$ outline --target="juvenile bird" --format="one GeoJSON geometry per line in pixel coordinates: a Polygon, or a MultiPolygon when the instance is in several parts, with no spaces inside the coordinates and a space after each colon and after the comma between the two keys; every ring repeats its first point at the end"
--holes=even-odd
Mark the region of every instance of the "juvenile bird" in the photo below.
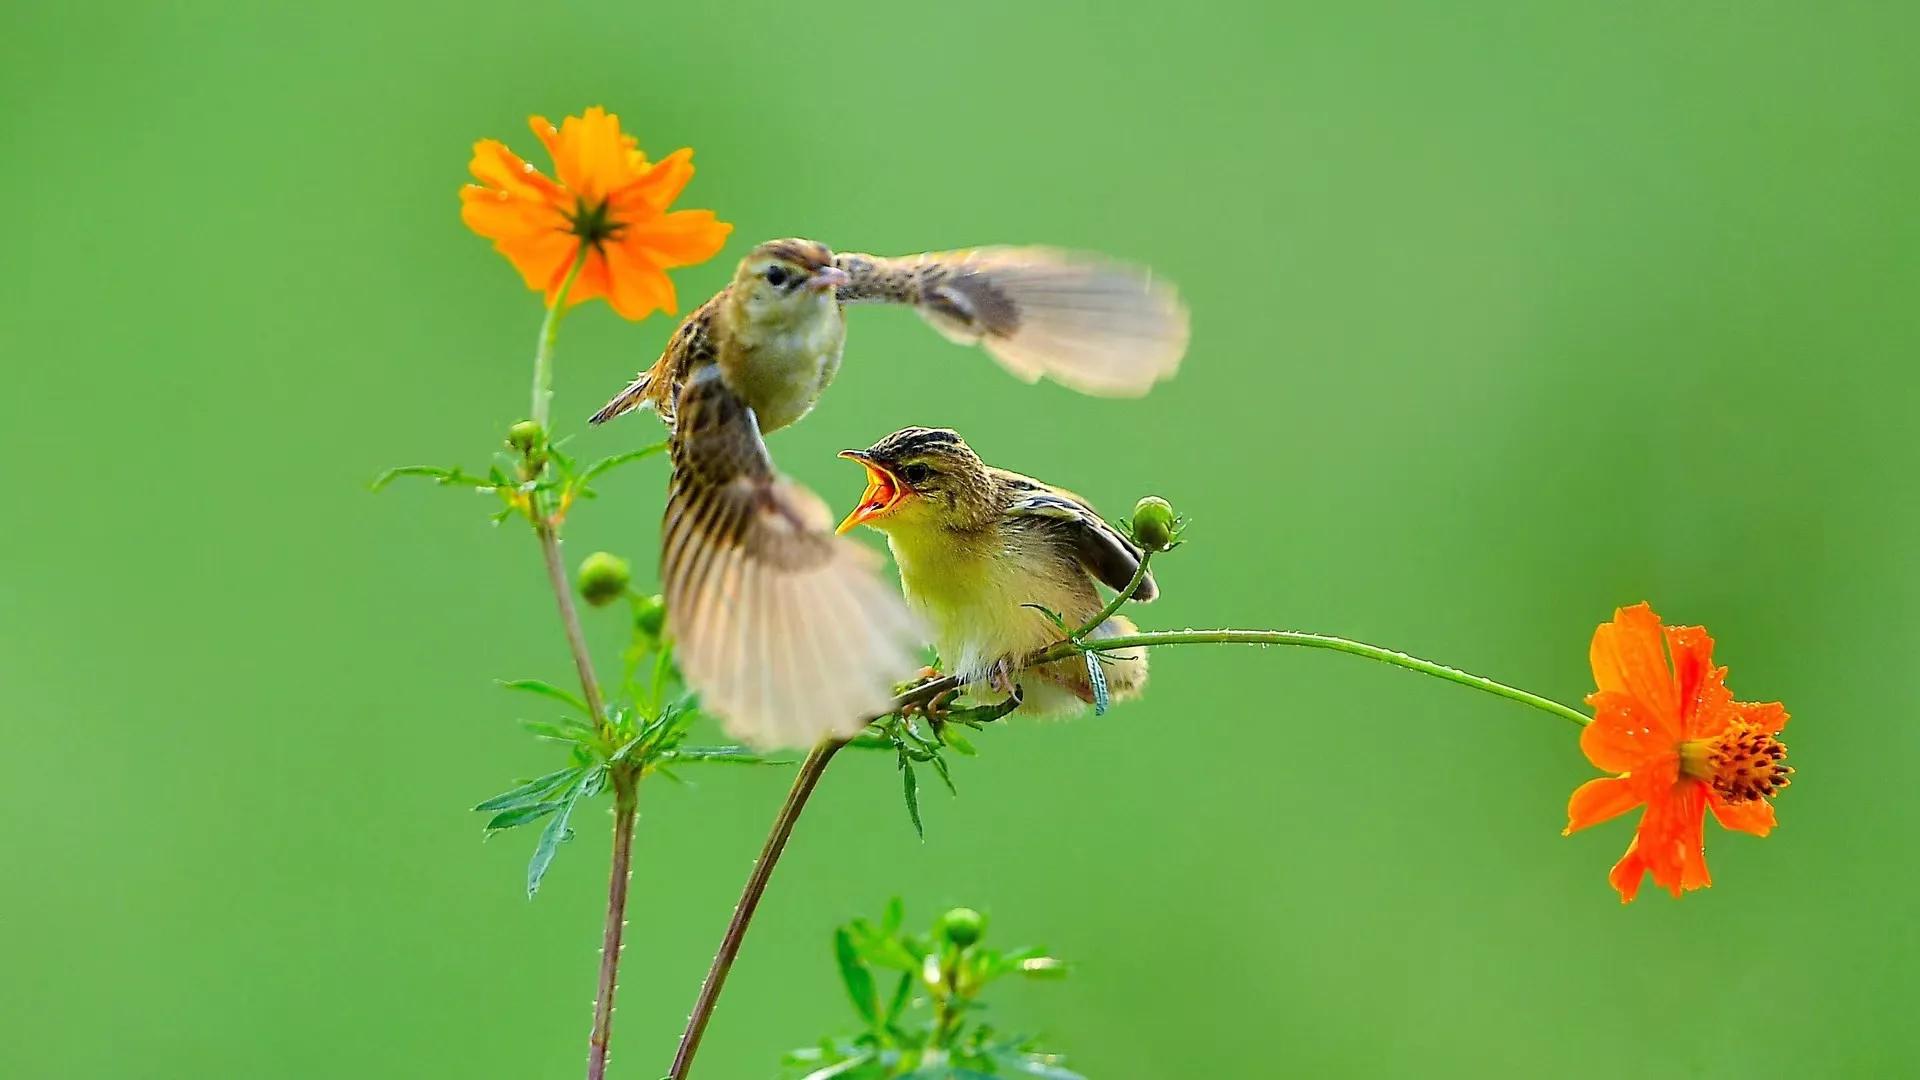
{"type": "MultiPolygon", "coordinates": [[[[897,562],[909,607],[933,627],[937,647],[950,672],[998,690],[1021,693],[1019,712],[1042,715],[1079,709],[1095,698],[1085,661],[1077,656],[1023,671],[1016,667],[1022,657],[1061,638],[1061,630],[1039,608],[1054,612],[1075,630],[1092,620],[1105,606],[1096,582],[1123,591],[1140,568],[1143,552],[1077,496],[1036,479],[986,465],[954,430],[913,427],[897,431],[864,450],[848,450],[839,455],[864,465],[869,483],[859,505],[839,525],[842,533],[863,523],[884,533],[897,562]]],[[[1145,648],[1101,660],[1112,699],[1134,696],[1142,689],[1148,671],[1145,648]]],[[[1116,613],[1089,636],[1112,637],[1137,631],[1132,621],[1116,613]]],[[[1132,597],[1147,602],[1158,594],[1150,573],[1132,597]]]]}
{"type": "Polygon", "coordinates": [[[1046,376],[1087,394],[1139,395],[1175,370],[1188,341],[1188,315],[1173,290],[1148,272],[1087,256],[1039,248],[991,248],[890,258],[834,252],[813,240],[785,239],[759,245],[741,262],[731,283],[682,322],[659,359],[591,418],[595,424],[647,404],[669,424],[673,471],[663,530],[661,569],[670,629],[685,679],[734,736],[761,745],[807,746],[827,735],[850,735],[889,704],[892,686],[913,672],[919,632],[897,594],[878,579],[870,552],[834,535],[831,518],[816,496],[776,473],[761,436],[803,418],[839,369],[844,338],[843,305],[867,302],[909,304],[951,340],[981,345],[1027,382],[1046,376]]]}

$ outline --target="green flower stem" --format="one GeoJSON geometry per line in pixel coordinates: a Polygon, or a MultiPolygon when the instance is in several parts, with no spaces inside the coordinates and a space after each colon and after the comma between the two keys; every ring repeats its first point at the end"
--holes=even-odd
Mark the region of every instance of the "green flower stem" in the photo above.
{"type": "Polygon", "coordinates": [[[1344,652],[1411,670],[1530,706],[1582,726],[1591,722],[1591,718],[1575,709],[1542,696],[1448,666],[1375,645],[1335,636],[1296,631],[1220,629],[1148,632],[1102,639],[1088,643],[1064,641],[1041,650],[1028,659],[1029,664],[1043,663],[1080,653],[1177,644],[1247,644],[1295,646],[1344,652]]]}
{"type": "Polygon", "coordinates": [[[834,755],[846,744],[844,740],[829,740],[818,745],[805,759],[750,874],[701,989],[670,1068],[668,1080],[685,1080],[747,929],[800,814],[834,755]]]}
{"type": "MultiPolygon", "coordinates": [[[[1071,637],[1031,653],[1022,662],[1023,668],[1086,653],[1101,653],[1117,649],[1180,644],[1245,644],[1294,646],[1343,652],[1394,665],[1525,704],[1584,726],[1590,718],[1569,706],[1471,673],[1375,645],[1334,636],[1295,631],[1219,629],[1151,632],[1086,641],[1071,637]]],[[[754,866],[704,982],[669,1073],[669,1080],[684,1080],[750,922],[800,814],[832,758],[847,742],[836,740],[821,744],[805,760],[754,866]]],[[[869,719],[877,721],[966,685],[959,675],[946,675],[919,682],[895,698],[888,712],[869,719]]],[[[1131,583],[1083,633],[1101,624],[1146,577],[1145,559],[1131,583]]]]}
{"type": "Polygon", "coordinates": [[[625,920],[624,915],[631,875],[631,844],[637,805],[637,777],[623,770],[614,774],[615,806],[612,863],[609,882],[608,913],[603,932],[600,969],[586,1075],[589,1080],[603,1080],[608,1062],[614,999],[625,920]]]}
{"type": "Polygon", "coordinates": [[[568,295],[583,267],[589,251],[588,245],[583,242],[580,249],[547,310],[540,329],[536,348],[532,389],[531,417],[545,433],[549,431],[550,409],[552,394],[552,359],[559,326],[566,313],[568,295]]]}
{"type": "MultiPolygon", "coordinates": [[[[615,793],[615,806],[609,891],[586,1074],[589,1080],[602,1080],[606,1070],[631,868],[631,846],[637,803],[637,775],[617,765],[611,778],[615,793]]],[[[531,495],[531,517],[590,717],[603,739],[611,739],[610,720],[585,639],[564,560],[557,524],[537,491],[531,495]]],[[[558,331],[566,312],[568,296],[587,259],[589,247],[583,242],[543,318],[536,347],[532,388],[531,418],[540,430],[539,438],[551,439],[552,362],[558,331]]],[[[546,466],[529,458],[529,471],[534,477],[546,466]]]]}
{"type": "Polygon", "coordinates": [[[608,720],[604,702],[587,646],[565,565],[557,527],[541,513],[536,519],[534,527],[540,542],[550,584],[553,589],[569,647],[595,727],[606,737],[608,720]]]}
{"type": "Polygon", "coordinates": [[[1152,552],[1143,551],[1140,561],[1132,577],[1126,586],[1117,592],[1105,607],[1082,627],[1071,635],[1074,640],[1081,639],[1094,632],[1119,610],[1121,606],[1132,597],[1146,579],[1152,552]]]}

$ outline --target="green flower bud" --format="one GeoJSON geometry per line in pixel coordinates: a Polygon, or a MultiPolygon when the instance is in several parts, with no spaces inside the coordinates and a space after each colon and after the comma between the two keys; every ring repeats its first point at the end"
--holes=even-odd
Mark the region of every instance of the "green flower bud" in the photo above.
{"type": "Polygon", "coordinates": [[[1134,509],[1132,528],[1134,539],[1146,549],[1156,552],[1167,550],[1177,537],[1177,520],[1172,507],[1166,500],[1155,496],[1150,496],[1140,499],[1134,509]]]}
{"type": "Polygon", "coordinates": [[[972,945],[982,937],[987,923],[986,917],[973,908],[954,908],[943,915],[940,924],[940,932],[948,941],[963,949],[972,945]]]}
{"type": "Polygon", "coordinates": [[[578,586],[581,596],[591,605],[598,607],[613,602],[624,594],[631,580],[631,568],[627,560],[606,552],[594,552],[579,565],[578,586]]]}
{"type": "Polygon", "coordinates": [[[658,594],[636,600],[635,607],[635,628],[647,637],[656,641],[660,638],[665,619],[665,609],[663,597],[658,594]]]}
{"type": "Polygon", "coordinates": [[[532,420],[524,420],[513,425],[509,430],[506,441],[509,447],[522,453],[530,453],[542,444],[543,433],[539,424],[532,420]]]}

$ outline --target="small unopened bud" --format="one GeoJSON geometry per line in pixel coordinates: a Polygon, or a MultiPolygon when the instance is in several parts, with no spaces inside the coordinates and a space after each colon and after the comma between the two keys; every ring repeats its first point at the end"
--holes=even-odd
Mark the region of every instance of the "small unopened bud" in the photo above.
{"type": "Polygon", "coordinates": [[[530,453],[541,445],[543,437],[541,426],[533,420],[523,420],[510,427],[506,441],[509,447],[522,453],[530,453]]]}
{"type": "Polygon", "coordinates": [[[658,594],[636,600],[635,605],[635,628],[647,637],[656,641],[660,638],[665,619],[665,607],[663,597],[658,594]]]}
{"type": "Polygon", "coordinates": [[[1138,501],[1134,509],[1132,528],[1134,539],[1143,547],[1152,552],[1164,551],[1171,547],[1178,535],[1178,521],[1171,505],[1165,500],[1156,496],[1147,496],[1138,501]]]}
{"type": "Polygon", "coordinates": [[[580,565],[578,576],[578,587],[581,595],[589,604],[598,607],[612,602],[624,594],[631,580],[631,566],[626,560],[607,552],[595,552],[587,557],[580,565]]]}
{"type": "Polygon", "coordinates": [[[961,948],[966,948],[977,942],[982,936],[986,927],[986,917],[974,909],[961,907],[950,910],[943,915],[940,924],[940,933],[949,941],[961,948]]]}

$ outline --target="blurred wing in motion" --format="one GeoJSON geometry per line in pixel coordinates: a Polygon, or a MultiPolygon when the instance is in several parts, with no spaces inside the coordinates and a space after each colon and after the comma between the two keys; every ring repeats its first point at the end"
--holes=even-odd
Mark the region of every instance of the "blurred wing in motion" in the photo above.
{"type": "Polygon", "coordinates": [[[979,343],[1006,368],[1029,383],[1046,376],[1085,394],[1110,397],[1139,396],[1175,372],[1189,342],[1189,315],[1175,289],[1145,269],[1108,261],[1098,256],[1037,247],[994,247],[889,259],[857,254],[838,255],[836,263],[851,279],[838,292],[843,303],[892,302],[911,304],[949,339],[965,344],[979,343]]]}
{"type": "Polygon", "coordinates": [[[834,535],[832,519],[818,497],[774,473],[752,411],[722,383],[718,368],[709,364],[691,375],[679,395],[672,481],[663,529],[661,570],[668,618],[682,672],[707,709],[722,718],[729,735],[761,747],[810,747],[826,736],[850,736],[890,704],[893,686],[919,668],[914,653],[922,640],[899,595],[882,582],[869,551],[834,535]]]}

